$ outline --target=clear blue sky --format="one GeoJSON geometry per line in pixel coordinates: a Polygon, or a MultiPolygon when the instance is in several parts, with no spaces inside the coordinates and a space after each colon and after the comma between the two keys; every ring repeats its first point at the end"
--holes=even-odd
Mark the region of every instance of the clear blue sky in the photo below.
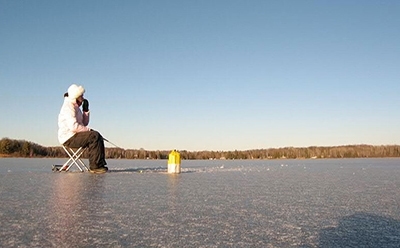
{"type": "Polygon", "coordinates": [[[172,1],[139,0],[131,1],[58,1],[0,0],[0,99],[1,111],[0,136],[31,141],[46,146],[57,146],[57,116],[63,101],[63,94],[72,82],[86,87],[85,97],[90,101],[91,119],[90,126],[114,143],[124,148],[156,150],[238,150],[293,146],[297,147],[357,144],[388,145],[400,143],[400,1],[305,0],[281,1],[192,0],[172,1]]]}

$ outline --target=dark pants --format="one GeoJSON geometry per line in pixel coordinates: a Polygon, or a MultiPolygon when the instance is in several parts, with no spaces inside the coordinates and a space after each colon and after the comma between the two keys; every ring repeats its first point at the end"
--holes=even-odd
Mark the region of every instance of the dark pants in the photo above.
{"type": "Polygon", "coordinates": [[[85,132],[81,132],[77,133],[72,137],[66,141],[63,145],[73,148],[77,148],[81,147],[88,148],[89,159],[90,169],[95,169],[103,167],[107,164],[105,160],[105,153],[104,142],[103,138],[99,132],[95,131],[87,131],[85,132]]]}

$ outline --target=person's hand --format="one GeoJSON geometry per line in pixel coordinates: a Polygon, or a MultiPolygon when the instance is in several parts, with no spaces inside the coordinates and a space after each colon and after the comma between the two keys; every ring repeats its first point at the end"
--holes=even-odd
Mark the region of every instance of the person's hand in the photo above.
{"type": "Polygon", "coordinates": [[[88,112],[89,110],[89,103],[87,99],[84,99],[83,101],[82,108],[84,112],[88,112]]]}

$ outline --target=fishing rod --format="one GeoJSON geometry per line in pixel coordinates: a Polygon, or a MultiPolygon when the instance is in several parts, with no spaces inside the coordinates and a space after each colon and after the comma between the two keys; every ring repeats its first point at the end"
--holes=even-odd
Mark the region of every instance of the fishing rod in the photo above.
{"type": "Polygon", "coordinates": [[[117,148],[122,149],[124,148],[122,148],[117,145],[113,143],[107,139],[103,137],[103,140],[109,143],[117,148]]]}

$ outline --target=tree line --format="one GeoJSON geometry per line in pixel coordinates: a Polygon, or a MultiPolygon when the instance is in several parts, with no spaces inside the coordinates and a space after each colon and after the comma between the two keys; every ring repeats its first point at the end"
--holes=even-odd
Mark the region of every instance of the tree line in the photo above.
{"type": "MultiPolygon", "coordinates": [[[[289,147],[279,148],[257,149],[241,151],[195,151],[179,150],[181,159],[185,160],[208,159],[299,159],[322,158],[367,158],[390,157],[400,157],[400,145],[383,145],[377,146],[361,144],[359,145],[329,146],[323,147],[318,146],[304,147],[289,147]]],[[[68,157],[61,146],[53,147],[45,147],[29,141],[21,140],[16,140],[3,137],[0,141],[0,156],[19,157],[48,157],[53,158],[68,157]]],[[[106,158],[111,159],[168,159],[169,150],[159,150],[153,151],[142,149],[105,148],[106,158]]]]}

